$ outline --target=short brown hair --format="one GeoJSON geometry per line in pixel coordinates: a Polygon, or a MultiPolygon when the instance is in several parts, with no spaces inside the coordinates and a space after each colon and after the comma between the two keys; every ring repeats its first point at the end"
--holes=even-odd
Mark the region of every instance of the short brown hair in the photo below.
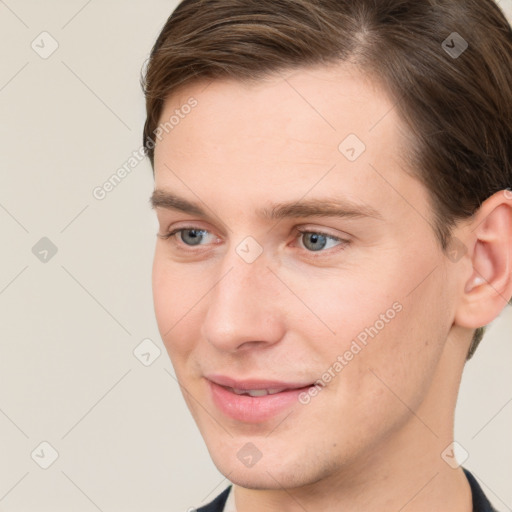
{"type": "MultiPolygon", "coordinates": [[[[154,137],[166,99],[180,87],[202,79],[230,78],[241,81],[257,81],[283,70],[347,61],[351,61],[382,84],[411,133],[413,140],[407,156],[414,172],[430,192],[436,235],[443,250],[448,250],[452,229],[458,220],[471,217],[489,196],[512,185],[512,30],[506,18],[493,0],[183,0],[167,20],[152,49],[142,84],[146,98],[147,117],[143,135],[144,146],[154,168],[154,137]],[[455,42],[469,47],[459,55],[449,52],[455,42]]],[[[472,356],[484,333],[485,326],[475,330],[468,357],[472,356]]]]}

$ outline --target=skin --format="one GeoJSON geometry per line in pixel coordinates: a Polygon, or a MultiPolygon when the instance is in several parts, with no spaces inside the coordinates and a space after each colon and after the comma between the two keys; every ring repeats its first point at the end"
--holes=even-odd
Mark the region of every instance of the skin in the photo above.
{"type": "Polygon", "coordinates": [[[384,90],[349,64],[296,70],[251,85],[229,80],[192,83],[166,100],[162,121],[194,95],[199,105],[155,145],[155,188],[201,205],[207,216],[156,206],[159,227],[153,267],[154,306],[159,329],[186,401],[218,469],[234,484],[237,512],[266,511],[341,510],[471,511],[471,491],[461,468],[452,469],[440,455],[452,441],[455,401],[473,329],[494,320],[511,296],[512,199],[499,192],[486,201],[475,217],[459,224],[454,232],[468,251],[454,263],[441,250],[430,221],[432,214],[427,189],[413,177],[402,158],[406,131],[384,90]],[[403,308],[307,405],[301,403],[263,423],[247,424],[228,418],[214,406],[205,374],[216,373],[238,378],[261,378],[305,382],[315,382],[346,351],[360,332],[372,325],[397,301],[403,308]],[[310,216],[269,220],[258,216],[258,210],[280,202],[327,198],[372,207],[380,217],[310,216]],[[337,148],[348,134],[357,134],[367,149],[352,163],[337,148]],[[244,262],[235,249],[247,236],[253,236],[264,252],[252,263],[244,262]],[[348,240],[347,244],[328,237],[326,248],[312,252],[309,236],[298,233],[297,228],[348,240]],[[263,454],[253,467],[245,467],[236,454],[249,441],[263,454]],[[188,231],[164,240],[163,235],[179,228],[207,230],[200,246],[186,244],[188,231]]]}

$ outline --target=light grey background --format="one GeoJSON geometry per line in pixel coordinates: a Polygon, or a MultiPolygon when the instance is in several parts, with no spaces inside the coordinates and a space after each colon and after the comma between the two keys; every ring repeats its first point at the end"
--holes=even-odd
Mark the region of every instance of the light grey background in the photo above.
{"type": "MultiPolygon", "coordinates": [[[[198,431],[185,406],[154,319],[151,289],[151,267],[157,222],[147,203],[154,185],[148,160],[141,161],[103,200],[94,199],[93,190],[100,186],[140,148],[145,106],[139,82],[141,68],[162,25],[175,6],[176,1],[109,0],[0,0],[0,36],[2,57],[0,71],[0,222],[1,244],[0,287],[0,511],[180,511],[210,499],[230,483],[214,467],[198,431]],[[45,236],[58,248],[54,256],[44,241],[35,246],[45,236]],[[46,470],[41,467],[52,461],[52,449],[41,442],[49,443],[59,456],[46,470]],[[140,351],[140,360],[134,354],[134,349],[145,339],[140,351]],[[49,56],[53,44],[59,47],[49,56]]],[[[512,510],[512,371],[512,308],[508,307],[494,323],[464,375],[457,412],[456,439],[470,455],[464,465],[474,472],[499,510],[512,510]]],[[[512,0],[501,0],[502,6],[512,15],[512,0]]]]}

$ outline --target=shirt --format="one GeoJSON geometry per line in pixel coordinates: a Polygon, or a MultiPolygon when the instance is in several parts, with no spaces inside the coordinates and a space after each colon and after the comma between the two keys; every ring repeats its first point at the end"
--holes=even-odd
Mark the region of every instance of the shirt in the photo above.
{"type": "MultiPolygon", "coordinates": [[[[196,510],[199,512],[236,512],[234,500],[234,495],[232,489],[232,485],[230,485],[210,503],[196,510]]],[[[471,488],[473,504],[473,512],[497,512],[490,503],[477,481],[469,471],[463,468],[465,474],[467,478],[471,488]]]]}

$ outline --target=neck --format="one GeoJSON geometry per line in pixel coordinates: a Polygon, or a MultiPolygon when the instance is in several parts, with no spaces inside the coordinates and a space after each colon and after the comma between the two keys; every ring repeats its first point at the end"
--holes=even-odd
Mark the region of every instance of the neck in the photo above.
{"type": "Polygon", "coordinates": [[[433,452],[425,446],[416,448],[390,442],[387,449],[375,454],[362,467],[339,472],[327,479],[299,488],[280,490],[251,490],[234,485],[234,493],[237,512],[255,512],[263,510],[270,512],[299,512],[319,510],[330,512],[344,510],[354,512],[380,512],[384,510],[394,510],[404,512],[430,512],[434,510],[441,512],[472,512],[472,500],[470,486],[461,468],[453,469],[440,457],[440,453],[449,444],[449,440],[441,449],[439,443],[433,452]],[[398,450],[403,459],[399,466],[390,462],[389,453],[394,449],[398,450]]]}
{"type": "Polygon", "coordinates": [[[446,352],[442,357],[429,394],[403,427],[379,446],[349,466],[338,468],[327,477],[298,488],[286,489],[249,489],[234,485],[233,488],[237,512],[257,512],[264,510],[271,512],[300,512],[309,511],[338,512],[342,510],[353,512],[380,512],[385,509],[403,512],[472,512],[472,499],[470,487],[461,467],[454,469],[447,462],[453,463],[453,454],[448,453],[446,462],[441,455],[452,442],[455,402],[461,375],[460,360],[460,348],[448,344],[446,352]]]}

